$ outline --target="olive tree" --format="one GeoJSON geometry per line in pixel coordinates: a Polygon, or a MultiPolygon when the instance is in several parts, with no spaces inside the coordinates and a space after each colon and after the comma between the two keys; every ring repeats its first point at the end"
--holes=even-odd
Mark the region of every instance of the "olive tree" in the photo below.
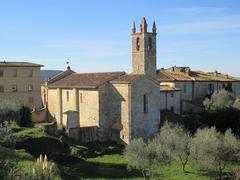
{"type": "Polygon", "coordinates": [[[204,129],[199,129],[195,135],[192,141],[190,150],[192,159],[194,163],[195,164],[201,169],[210,170],[215,170],[221,179],[223,171],[224,170],[227,164],[234,160],[238,160],[239,142],[237,138],[232,134],[231,130],[227,130],[224,135],[218,132],[217,132],[215,128],[206,129],[208,128],[204,129]]]}
{"type": "Polygon", "coordinates": [[[237,98],[234,103],[233,106],[234,108],[240,110],[240,98],[237,98]]]}
{"type": "Polygon", "coordinates": [[[128,167],[130,170],[133,169],[141,170],[144,179],[149,179],[150,176],[152,172],[155,160],[156,160],[156,153],[154,148],[153,150],[153,146],[150,146],[141,139],[135,139],[137,140],[133,140],[126,148],[125,152],[125,156],[127,160],[128,164],[128,167]]]}
{"type": "Polygon", "coordinates": [[[234,98],[233,94],[225,90],[222,90],[214,92],[210,99],[208,98],[206,98],[203,102],[203,104],[206,110],[209,111],[215,111],[224,109],[232,107],[232,106],[234,102],[234,98]]]}
{"type": "Polygon", "coordinates": [[[158,137],[159,143],[159,144],[163,144],[161,145],[168,150],[166,151],[170,153],[169,156],[172,156],[178,158],[178,159],[181,163],[182,168],[183,172],[185,172],[185,168],[189,160],[190,152],[190,148],[191,136],[189,132],[185,130],[182,126],[166,122],[160,131],[160,136],[158,137]]]}

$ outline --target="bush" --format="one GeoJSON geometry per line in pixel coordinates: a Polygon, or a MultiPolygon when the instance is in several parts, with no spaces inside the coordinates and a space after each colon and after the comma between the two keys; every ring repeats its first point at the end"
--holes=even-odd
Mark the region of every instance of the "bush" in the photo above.
{"type": "Polygon", "coordinates": [[[173,155],[173,156],[178,158],[178,159],[181,163],[183,172],[185,172],[185,167],[188,162],[190,154],[190,148],[191,136],[189,132],[185,130],[182,126],[178,125],[176,125],[166,122],[160,131],[160,135],[158,138],[159,144],[161,144],[167,149],[164,151],[170,152],[169,156],[173,155]]]}
{"type": "Polygon", "coordinates": [[[153,146],[148,146],[148,144],[144,143],[142,139],[136,139],[138,140],[133,140],[126,148],[125,154],[128,164],[128,168],[130,169],[134,169],[141,170],[143,175],[144,179],[149,179],[149,178],[151,175],[155,160],[157,156],[155,150],[151,147],[153,146]]]}
{"type": "Polygon", "coordinates": [[[31,115],[31,111],[29,107],[23,106],[22,106],[19,111],[19,120],[17,122],[19,126],[23,127],[27,127],[31,126],[32,120],[31,115]]]}
{"type": "Polygon", "coordinates": [[[234,108],[238,110],[240,110],[240,98],[237,98],[234,103],[233,105],[233,109],[234,108]]]}
{"type": "Polygon", "coordinates": [[[32,175],[32,179],[37,180],[59,180],[62,178],[59,176],[59,172],[58,168],[55,163],[51,162],[49,162],[46,155],[45,154],[44,159],[42,155],[41,154],[39,158],[37,158],[37,162],[34,164],[33,169],[32,175]]]}
{"type": "Polygon", "coordinates": [[[63,142],[62,142],[57,138],[49,136],[44,130],[37,128],[21,128],[21,129],[14,133],[13,132],[13,136],[16,140],[16,148],[19,149],[24,149],[28,151],[31,154],[35,156],[39,156],[41,154],[46,154],[47,156],[51,156],[57,153],[62,153],[66,151],[67,150],[65,147],[63,142]]]}
{"type": "Polygon", "coordinates": [[[35,156],[39,156],[41,154],[45,154],[49,156],[53,156],[55,154],[64,153],[66,150],[63,143],[59,141],[59,139],[51,137],[41,137],[37,138],[30,138],[24,139],[21,141],[17,141],[16,146],[17,149],[24,149],[31,154],[35,156]]]}
{"type": "Polygon", "coordinates": [[[223,171],[227,164],[238,160],[238,154],[240,146],[240,144],[236,137],[232,134],[230,130],[226,131],[224,135],[220,133],[217,132],[215,128],[210,128],[212,129],[206,129],[198,130],[195,136],[192,141],[191,148],[191,155],[193,160],[198,167],[202,169],[207,169],[216,171],[219,177],[221,178],[222,176],[223,171]]]}
{"type": "Polygon", "coordinates": [[[210,99],[206,98],[203,102],[203,104],[206,110],[209,111],[216,111],[224,109],[231,108],[234,102],[234,99],[233,94],[225,90],[222,90],[214,92],[210,99]]]}

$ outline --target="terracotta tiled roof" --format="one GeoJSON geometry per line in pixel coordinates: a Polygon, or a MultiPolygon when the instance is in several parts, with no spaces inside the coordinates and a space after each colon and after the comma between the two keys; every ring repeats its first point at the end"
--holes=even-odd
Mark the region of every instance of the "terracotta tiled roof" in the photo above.
{"type": "Polygon", "coordinates": [[[191,71],[189,67],[174,67],[167,69],[163,69],[163,68],[157,71],[157,75],[156,79],[159,81],[239,81],[238,79],[233,77],[216,72],[209,72],[195,71],[191,71]]]}
{"type": "Polygon", "coordinates": [[[25,67],[42,67],[43,65],[33,63],[25,62],[14,62],[0,61],[0,68],[1,66],[8,67],[6,66],[12,67],[16,67],[20,66],[25,67]]]}
{"type": "Polygon", "coordinates": [[[124,72],[103,72],[101,73],[74,73],[61,79],[49,84],[49,87],[66,87],[87,88],[96,88],[105,83],[112,80],[124,75],[126,73],[124,72]]]}
{"type": "Polygon", "coordinates": [[[168,85],[160,85],[160,91],[164,92],[165,91],[180,91],[180,89],[179,88],[175,88],[168,85]]]}
{"type": "Polygon", "coordinates": [[[130,83],[135,80],[139,78],[145,76],[142,74],[127,74],[111,81],[113,83],[130,83]]]}
{"type": "Polygon", "coordinates": [[[169,70],[162,69],[158,72],[157,76],[157,80],[162,81],[166,81],[164,80],[168,81],[181,80],[187,81],[191,81],[193,79],[190,76],[180,72],[172,72],[169,70]]]}

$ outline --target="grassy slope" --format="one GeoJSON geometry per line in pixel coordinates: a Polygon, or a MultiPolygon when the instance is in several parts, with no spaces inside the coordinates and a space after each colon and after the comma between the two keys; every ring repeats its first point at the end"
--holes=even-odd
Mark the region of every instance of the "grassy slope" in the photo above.
{"type": "MultiPolygon", "coordinates": [[[[70,140],[66,138],[65,142],[73,149],[80,154],[73,154],[76,156],[74,158],[69,160],[68,158],[63,156],[59,162],[59,167],[64,179],[71,179],[71,180],[84,178],[85,179],[132,179],[137,180],[143,179],[141,173],[137,171],[128,171],[126,161],[124,157],[121,152],[122,152],[123,147],[117,145],[113,143],[94,143],[81,145],[77,144],[70,140]]],[[[162,167],[157,167],[152,179],[182,180],[200,180],[209,179],[213,177],[205,172],[198,171],[197,169],[190,165],[186,166],[187,173],[182,172],[180,164],[175,161],[171,165],[162,167]]],[[[16,151],[17,157],[18,166],[22,168],[26,172],[32,171],[32,165],[34,161],[33,157],[25,152],[20,150],[21,151],[16,151]]],[[[49,136],[42,131],[38,129],[24,129],[24,131],[17,132],[18,137],[35,136],[33,137],[49,136]]],[[[227,171],[232,171],[233,166],[227,168],[227,171]]],[[[239,169],[240,166],[235,166],[235,170],[237,168],[239,169]]]]}

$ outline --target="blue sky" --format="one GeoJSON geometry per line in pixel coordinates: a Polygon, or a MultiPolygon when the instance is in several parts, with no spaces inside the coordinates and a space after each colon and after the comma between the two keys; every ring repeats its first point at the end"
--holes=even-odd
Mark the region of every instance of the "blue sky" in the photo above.
{"type": "Polygon", "coordinates": [[[138,27],[143,16],[145,16],[151,29],[152,22],[155,20],[158,28],[158,67],[168,67],[173,65],[182,66],[189,66],[193,69],[197,70],[212,71],[216,70],[236,76],[240,76],[240,0],[234,0],[127,0],[41,0],[37,1],[33,0],[10,0],[6,1],[0,0],[0,60],[30,61],[43,64],[45,69],[65,69],[68,58],[72,69],[81,72],[108,71],[117,71],[124,70],[130,73],[131,69],[131,27],[133,19],[138,27]]]}

